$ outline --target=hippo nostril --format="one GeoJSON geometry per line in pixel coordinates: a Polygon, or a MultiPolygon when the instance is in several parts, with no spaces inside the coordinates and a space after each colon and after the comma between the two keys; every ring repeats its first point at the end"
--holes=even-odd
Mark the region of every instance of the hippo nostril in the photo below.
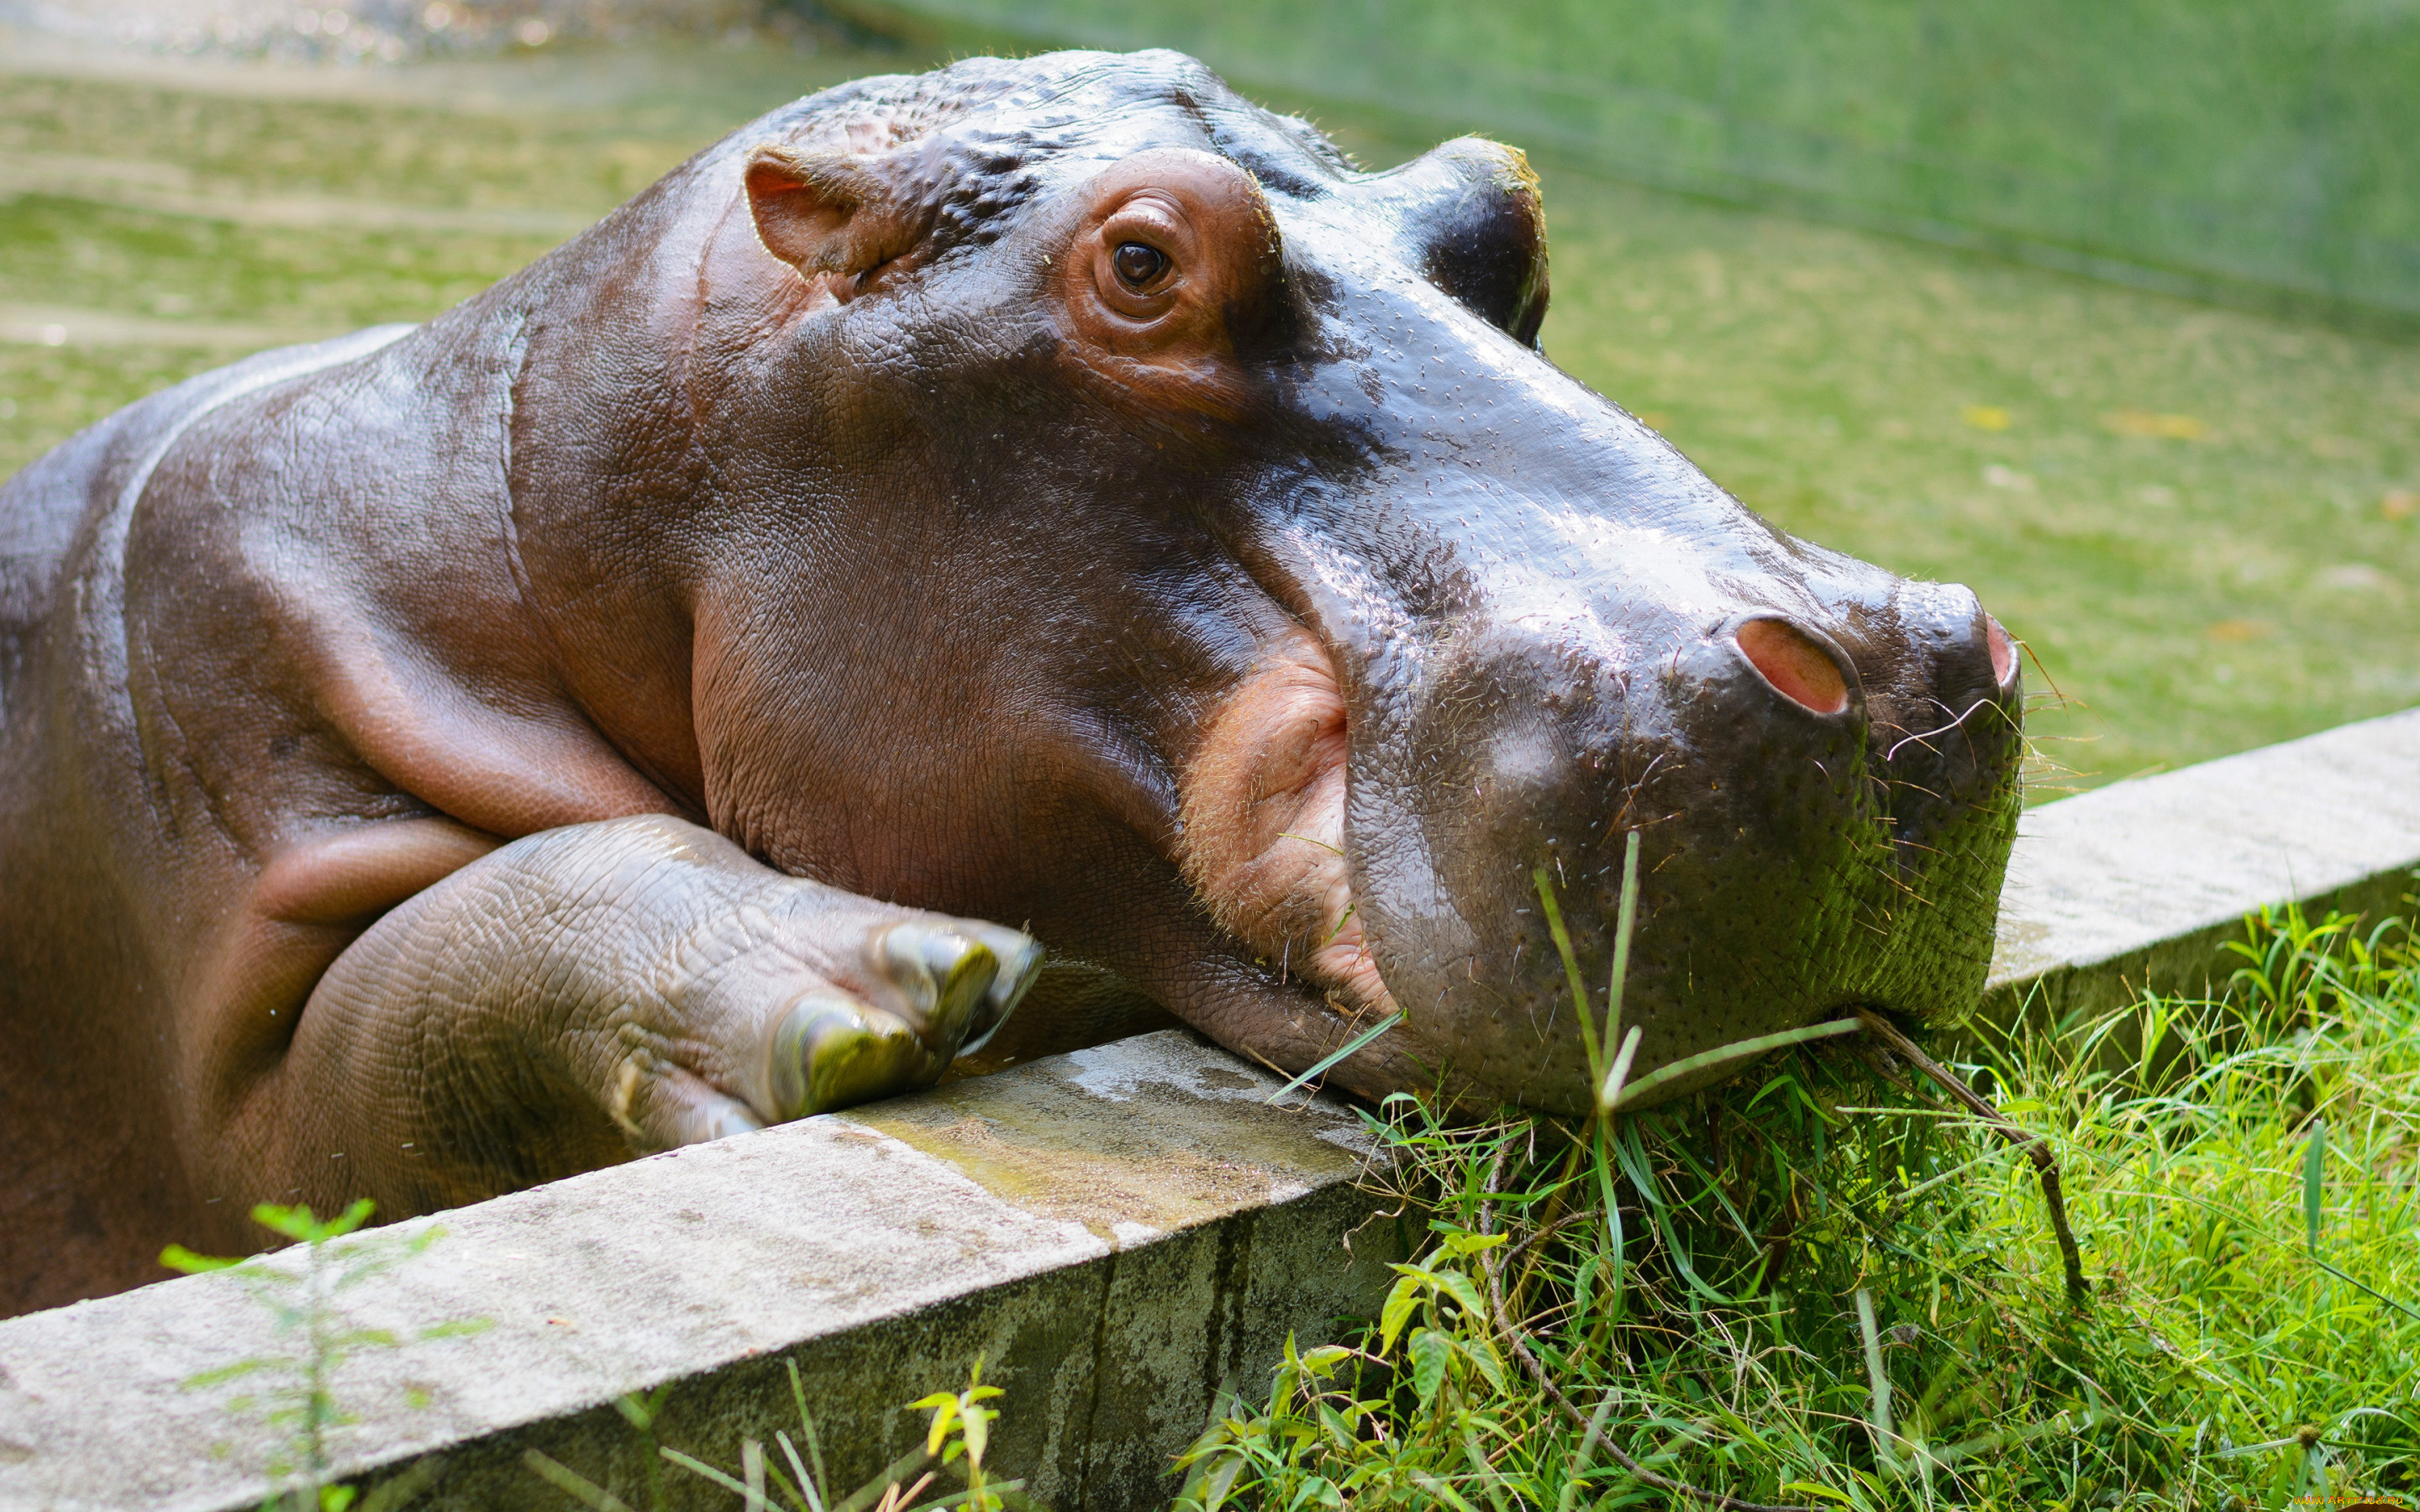
{"type": "Polygon", "coordinates": [[[1806,709],[1821,715],[1838,715],[1849,706],[1848,684],[1833,655],[1807,634],[1782,619],[1754,619],[1741,625],[1734,634],[1734,640],[1746,659],[1776,691],[1806,709]]]}
{"type": "Polygon", "coordinates": [[[2018,667],[2014,644],[1997,620],[1986,613],[1987,640],[1994,685],[2005,689],[2010,683],[2018,667]]]}

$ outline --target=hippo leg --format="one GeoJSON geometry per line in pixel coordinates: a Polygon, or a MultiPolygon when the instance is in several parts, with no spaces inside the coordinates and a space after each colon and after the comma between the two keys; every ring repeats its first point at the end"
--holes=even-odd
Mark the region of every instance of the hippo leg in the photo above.
{"type": "Polygon", "coordinates": [[[1036,975],[1042,952],[1027,935],[999,926],[892,906],[771,871],[711,830],[652,814],[549,829],[495,850],[387,914],[339,957],[310,995],[285,1067],[287,1103],[303,1124],[285,1164],[319,1188],[331,1153],[345,1152],[352,1193],[375,1196],[390,1214],[450,1204],[663,1148],[696,1142],[934,1083],[955,1056],[996,1030],[1036,975]]]}

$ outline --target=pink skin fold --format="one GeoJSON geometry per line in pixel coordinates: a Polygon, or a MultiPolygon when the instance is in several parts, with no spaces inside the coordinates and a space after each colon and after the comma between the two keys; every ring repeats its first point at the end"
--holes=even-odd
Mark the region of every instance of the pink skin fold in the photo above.
{"type": "Polygon", "coordinates": [[[1368,949],[1354,903],[1345,851],[1348,735],[1344,700],[1328,656],[1310,633],[1296,628],[1284,634],[1212,717],[1182,779],[1181,867],[1221,929],[1250,945],[1266,961],[1324,992],[1330,1007],[1350,1020],[1373,1020],[1397,1009],[1368,949]]]}

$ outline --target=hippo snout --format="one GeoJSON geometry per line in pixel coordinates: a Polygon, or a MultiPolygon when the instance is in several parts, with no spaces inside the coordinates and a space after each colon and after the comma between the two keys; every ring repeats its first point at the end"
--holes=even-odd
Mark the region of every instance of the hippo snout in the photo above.
{"type": "Polygon", "coordinates": [[[1604,1024],[1625,847],[1638,835],[1640,890],[1622,1021],[1642,1030],[1632,1075],[1865,1005],[1916,1018],[1955,1017],[1979,992],[2015,802],[2022,690],[2012,643],[1963,587],[1871,580],[1786,611],[1755,604],[1690,623],[1632,604],[1599,606],[1592,628],[1621,619],[1626,635],[1502,623],[1459,640],[1401,699],[1403,757],[1356,762],[1353,809],[1357,916],[1379,973],[1427,1050],[1490,1095],[1574,1114],[1590,1106],[1591,1090],[1574,995],[1538,890],[1543,875],[1567,925],[1595,1025],[1604,1024]]]}

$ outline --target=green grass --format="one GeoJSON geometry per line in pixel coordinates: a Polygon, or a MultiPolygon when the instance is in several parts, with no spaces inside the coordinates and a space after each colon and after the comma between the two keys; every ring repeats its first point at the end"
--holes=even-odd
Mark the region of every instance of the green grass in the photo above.
{"type": "MultiPolygon", "coordinates": [[[[1913,575],[1967,581],[2033,650],[2066,703],[2038,708],[2031,729],[2055,768],[2035,796],[2246,748],[2420,702],[2420,348],[2181,301],[1943,249],[1610,182],[1545,158],[1556,295],[1544,339],[1557,361],[1663,429],[1716,478],[1785,528],[1913,575]]],[[[280,69],[8,78],[0,111],[0,325],[21,339],[0,343],[0,471],[12,471],[72,431],[152,390],[259,346],[436,313],[524,263],[735,122],[783,98],[858,72],[922,67],[922,54],[741,54],[661,50],[337,75],[280,69]],[[419,207],[454,219],[410,224],[419,207]]],[[[1331,112],[1329,124],[1372,162],[1402,157],[1401,122],[1331,112]]]]}
{"type": "MultiPolygon", "coordinates": [[[[629,1394],[615,1403],[643,1452],[645,1507],[641,1508],[537,1449],[525,1449],[521,1462],[533,1475],[593,1512],[670,1512],[675,1503],[661,1468],[667,1464],[738,1496],[738,1512],[892,1512],[912,1506],[923,1512],[1047,1512],[1023,1492],[1021,1479],[995,1480],[983,1466],[991,1424],[1002,1414],[984,1403],[1005,1395],[1000,1387],[983,1383],[983,1359],[974,1358],[967,1390],[937,1392],[906,1406],[908,1412],[930,1413],[925,1438],[854,1491],[843,1492],[830,1483],[820,1441],[796,1362],[787,1363],[789,1386],[800,1430],[795,1440],[785,1428],[773,1435],[779,1457],[761,1440],[742,1439],[737,1473],[656,1441],[656,1424],[672,1382],[648,1395],[629,1394]],[[944,1481],[956,1481],[964,1489],[941,1490],[944,1481]]],[[[694,1487],[680,1504],[699,1504],[694,1487]]],[[[541,1497],[529,1504],[560,1505],[541,1497]]]]}
{"type": "Polygon", "coordinates": [[[1373,1118],[1416,1252],[1381,1322],[1355,1343],[1288,1354],[1265,1409],[1234,1401],[1193,1452],[1185,1506],[1571,1508],[1663,1504],[1603,1445],[1662,1476],[1761,1504],[1865,1508],[2280,1507],[2299,1498],[2420,1489],[2420,953],[2400,922],[2369,931],[2286,915],[2249,925],[2233,990],[2219,1001],[2153,1000],[2063,1037],[1995,1041],[1963,1058],[2005,1117],[2047,1138],[2059,1161],[2092,1291],[2082,1309],[2070,1304],[2033,1168],[2011,1144],[1890,1084],[1845,1049],[1801,1049],[1714,1093],[1581,1128],[1528,1117],[1459,1127],[1400,1097],[1373,1118]],[[2101,1041],[2130,1026],[2157,1050],[2144,1061],[2097,1055],[2101,1041]],[[1516,1337],[1571,1409],[1556,1406],[1516,1353],[1516,1337]]]}
{"type": "Polygon", "coordinates": [[[55,54],[20,54],[0,32],[0,476],[143,394],[261,347],[318,338],[382,321],[426,319],[525,265],[730,128],[774,104],[860,73],[923,66],[922,56],[856,53],[724,54],[661,41],[646,51],[370,71],[220,66],[132,71],[105,59],[77,59],[83,72],[60,72],[55,54]]]}

